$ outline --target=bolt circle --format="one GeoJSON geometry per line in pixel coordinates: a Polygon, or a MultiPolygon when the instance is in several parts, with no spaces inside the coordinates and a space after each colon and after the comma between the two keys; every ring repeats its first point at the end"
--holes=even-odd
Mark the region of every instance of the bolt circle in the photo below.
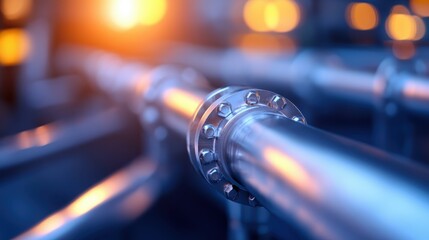
{"type": "Polygon", "coordinates": [[[250,105],[254,105],[258,103],[260,99],[260,97],[258,93],[254,91],[251,91],[246,95],[245,100],[246,104],[250,105]]]}

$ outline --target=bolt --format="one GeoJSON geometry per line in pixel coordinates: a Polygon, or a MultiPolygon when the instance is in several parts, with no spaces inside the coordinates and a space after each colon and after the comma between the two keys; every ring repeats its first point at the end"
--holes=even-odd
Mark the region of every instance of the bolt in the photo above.
{"type": "Polygon", "coordinates": [[[250,206],[255,207],[258,205],[258,201],[257,201],[255,196],[249,195],[248,200],[250,206]]]}
{"type": "Polygon", "coordinates": [[[247,93],[245,100],[246,104],[250,105],[254,105],[258,103],[260,99],[260,98],[259,94],[253,91],[249,91],[251,92],[247,93]]]}
{"type": "Polygon", "coordinates": [[[229,103],[221,103],[218,108],[218,114],[220,117],[224,117],[224,118],[231,114],[232,112],[232,111],[231,107],[229,103]]]}
{"type": "Polygon", "coordinates": [[[222,174],[219,170],[218,168],[213,168],[209,170],[207,174],[208,178],[211,183],[215,183],[219,182],[222,178],[222,174]]]}
{"type": "Polygon", "coordinates": [[[208,124],[203,127],[203,132],[204,136],[208,139],[212,139],[215,135],[215,129],[212,124],[208,124]]]}
{"type": "Polygon", "coordinates": [[[238,196],[238,192],[235,187],[231,184],[226,184],[224,187],[224,192],[227,198],[231,200],[236,200],[238,196]]]}
{"type": "Polygon", "coordinates": [[[204,164],[207,164],[213,162],[215,159],[215,153],[212,153],[214,152],[208,149],[204,149],[202,150],[201,151],[199,157],[200,157],[200,161],[204,164]]]}
{"type": "Polygon", "coordinates": [[[293,119],[292,120],[296,122],[304,123],[304,118],[296,116],[295,116],[291,118],[293,119]]]}
{"type": "Polygon", "coordinates": [[[269,104],[270,107],[275,109],[278,110],[283,110],[287,103],[285,98],[278,95],[275,95],[271,100],[269,104]]]}

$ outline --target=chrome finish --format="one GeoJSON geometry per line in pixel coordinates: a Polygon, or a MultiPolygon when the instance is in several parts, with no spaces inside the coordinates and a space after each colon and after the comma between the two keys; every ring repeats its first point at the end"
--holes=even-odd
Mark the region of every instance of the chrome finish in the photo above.
{"type": "Polygon", "coordinates": [[[228,87],[211,93],[194,117],[188,136],[188,150],[190,154],[192,163],[197,170],[218,191],[225,194],[228,199],[244,204],[251,205],[256,205],[254,201],[249,202],[250,194],[231,176],[229,164],[225,162],[226,158],[224,150],[226,146],[227,137],[224,136],[231,130],[229,126],[233,124],[249,114],[254,114],[258,112],[266,112],[290,118],[298,118],[305,124],[305,119],[297,108],[287,99],[274,93],[268,91],[257,89],[251,89],[236,87],[228,87]],[[205,133],[206,126],[212,126],[217,130],[214,138],[207,138],[205,133]]]}
{"type": "Polygon", "coordinates": [[[167,181],[165,168],[160,166],[156,161],[147,158],[136,160],[128,166],[115,173],[87,191],[63,209],[51,215],[27,231],[15,238],[20,240],[33,239],[79,239],[84,238],[94,229],[114,223],[125,222],[131,221],[149,209],[163,191],[167,181]]]}
{"type": "Polygon", "coordinates": [[[407,161],[362,144],[306,126],[304,118],[292,103],[282,97],[268,91],[238,88],[224,88],[211,93],[194,118],[188,136],[188,149],[193,165],[217,191],[222,193],[230,200],[246,205],[255,206],[262,205],[274,214],[288,221],[293,220],[308,229],[312,237],[324,239],[419,239],[429,235],[429,229],[426,225],[429,219],[429,171],[407,161]],[[219,129],[215,139],[208,139],[202,136],[202,127],[209,123],[219,129]],[[202,149],[210,149],[217,158],[208,164],[197,157],[202,149]],[[230,104],[232,112],[225,118],[218,115],[216,108],[225,103],[230,104]],[[249,92],[257,92],[260,96],[260,102],[256,105],[247,105],[246,100],[249,92]],[[203,173],[215,169],[221,172],[222,179],[214,182],[203,173]],[[279,110],[283,105],[285,99],[285,109],[279,110]],[[273,106],[272,102],[281,103],[273,106]]]}

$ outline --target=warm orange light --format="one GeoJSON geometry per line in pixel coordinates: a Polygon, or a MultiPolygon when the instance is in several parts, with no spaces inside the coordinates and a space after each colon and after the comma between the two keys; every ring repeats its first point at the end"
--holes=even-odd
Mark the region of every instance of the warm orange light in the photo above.
{"type": "Polygon", "coordinates": [[[417,40],[421,39],[425,35],[426,29],[425,25],[423,21],[420,17],[416,16],[410,15],[408,10],[404,7],[400,5],[396,5],[398,6],[393,7],[392,12],[389,16],[386,21],[386,29],[388,36],[394,40],[417,40]]]}
{"type": "Polygon", "coordinates": [[[112,22],[117,28],[125,30],[130,29],[140,24],[148,26],[153,25],[157,23],[162,20],[166,13],[167,7],[167,0],[111,0],[109,13],[112,22]]]}
{"type": "Polygon", "coordinates": [[[163,96],[163,101],[167,106],[168,107],[178,112],[188,118],[192,118],[192,117],[198,108],[200,104],[203,100],[182,90],[178,89],[173,89],[166,91],[166,92],[163,96]]]}
{"type": "Polygon", "coordinates": [[[423,17],[428,17],[429,15],[429,0],[410,0],[410,5],[413,12],[423,17]]]}
{"type": "Polygon", "coordinates": [[[413,40],[419,40],[423,38],[426,32],[426,27],[424,22],[421,18],[417,16],[413,16],[413,18],[416,24],[416,33],[413,40]]]}
{"type": "Polygon", "coordinates": [[[28,16],[32,6],[32,0],[3,0],[1,3],[1,7],[2,13],[5,18],[9,20],[16,20],[21,19],[27,16],[28,16]]]}
{"type": "Polygon", "coordinates": [[[25,30],[19,29],[8,29],[0,31],[0,64],[7,66],[16,65],[22,63],[27,57],[29,53],[30,47],[30,40],[28,35],[25,30]]]}
{"type": "Polygon", "coordinates": [[[357,30],[369,30],[375,28],[378,24],[378,13],[375,7],[372,5],[368,3],[351,3],[347,8],[346,18],[349,25],[351,27],[357,30]]]}
{"type": "Polygon", "coordinates": [[[295,41],[291,38],[287,36],[281,35],[283,36],[275,36],[271,34],[257,33],[249,33],[242,35],[238,36],[235,40],[236,45],[241,49],[245,51],[252,51],[271,52],[278,53],[276,52],[285,51],[291,53],[295,52],[297,49],[297,45],[295,41]]]}
{"type": "Polygon", "coordinates": [[[37,128],[33,130],[28,130],[20,133],[16,135],[16,138],[17,146],[21,149],[44,146],[48,144],[52,141],[54,134],[54,126],[52,125],[45,125],[37,128]]]}
{"type": "Polygon", "coordinates": [[[66,220],[65,216],[62,214],[56,214],[47,218],[39,224],[37,225],[33,228],[31,230],[33,234],[33,235],[40,236],[47,234],[55,230],[61,226],[66,220]]]}
{"type": "Polygon", "coordinates": [[[52,136],[51,135],[51,131],[48,126],[44,125],[46,126],[42,126],[35,129],[35,137],[38,143],[38,146],[43,146],[49,144],[51,141],[52,136]]]}
{"type": "Polygon", "coordinates": [[[310,197],[315,198],[319,195],[319,190],[317,187],[316,183],[306,171],[303,167],[292,158],[284,154],[278,150],[273,148],[268,148],[263,151],[264,157],[269,163],[272,167],[273,171],[275,171],[285,180],[289,183],[300,192],[310,197]]]}
{"type": "Polygon", "coordinates": [[[165,14],[166,14],[167,6],[167,1],[165,0],[140,0],[138,5],[139,13],[139,20],[141,24],[146,25],[153,25],[161,21],[165,14]]]}
{"type": "Polygon", "coordinates": [[[82,195],[66,208],[65,210],[69,216],[76,217],[80,216],[95,208],[97,206],[106,200],[110,198],[118,192],[125,186],[128,181],[127,176],[121,173],[112,177],[108,179],[102,183],[94,187],[82,195]]]}
{"type": "Polygon", "coordinates": [[[300,19],[300,9],[298,5],[295,1],[291,0],[249,0],[245,5],[243,10],[243,14],[244,20],[248,27],[254,31],[263,32],[271,31],[278,32],[287,32],[291,31],[296,28],[299,23],[300,19]]]}

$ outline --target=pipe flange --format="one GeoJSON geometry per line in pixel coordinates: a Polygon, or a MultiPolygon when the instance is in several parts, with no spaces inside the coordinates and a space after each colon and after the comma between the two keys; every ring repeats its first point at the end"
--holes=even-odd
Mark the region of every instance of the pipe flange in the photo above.
{"type": "Polygon", "coordinates": [[[200,107],[193,118],[187,138],[188,146],[188,151],[193,165],[198,172],[218,191],[225,195],[229,200],[254,207],[259,205],[255,198],[232,176],[231,171],[228,165],[223,145],[228,126],[245,115],[244,113],[263,112],[269,112],[306,124],[305,118],[295,105],[287,99],[270,91],[239,87],[229,87],[217,90],[211,93],[200,107]]]}

